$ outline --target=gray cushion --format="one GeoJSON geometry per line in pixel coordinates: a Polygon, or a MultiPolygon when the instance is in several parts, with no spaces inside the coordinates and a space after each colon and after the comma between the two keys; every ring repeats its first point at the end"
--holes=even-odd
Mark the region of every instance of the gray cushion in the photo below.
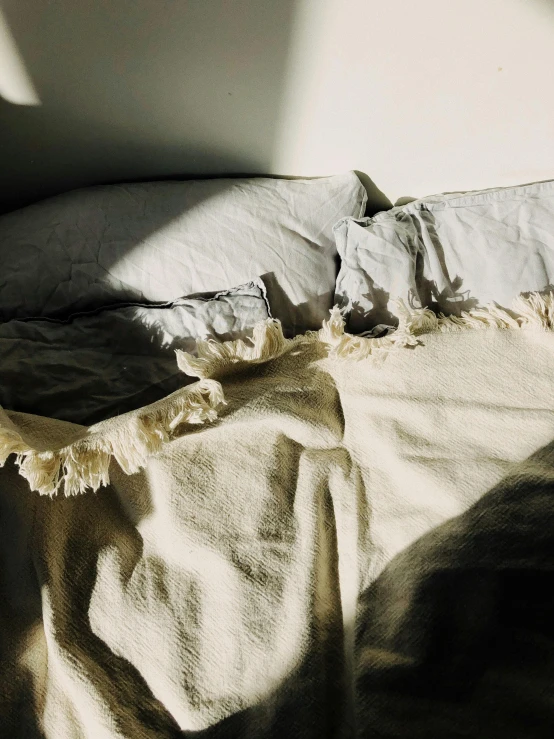
{"type": "Polygon", "coordinates": [[[396,318],[390,299],[398,297],[415,306],[427,306],[450,315],[493,302],[509,308],[514,297],[523,292],[542,290],[554,283],[554,180],[534,184],[469,193],[431,196],[365,219],[343,218],[335,227],[337,246],[342,262],[336,286],[336,299],[348,315],[348,329],[355,333],[371,330],[377,324],[395,324],[396,318]]]}
{"type": "Polygon", "coordinates": [[[147,183],[97,187],[76,191],[38,203],[0,218],[0,317],[60,316],[121,301],[166,302],[191,293],[223,290],[265,274],[273,312],[291,331],[318,327],[331,306],[337,269],[337,257],[332,228],[338,219],[347,216],[360,217],[365,211],[366,193],[354,171],[343,175],[309,180],[288,180],[261,178],[147,183]]]}
{"type": "Polygon", "coordinates": [[[76,315],[65,322],[53,319],[14,320],[0,325],[0,405],[9,409],[42,415],[88,425],[108,417],[129,411],[155,401],[197,379],[188,377],[178,370],[175,355],[176,348],[194,352],[197,337],[213,337],[221,341],[249,336],[255,323],[270,316],[262,283],[257,282],[207,297],[188,297],[157,306],[127,305],[76,315]]]}

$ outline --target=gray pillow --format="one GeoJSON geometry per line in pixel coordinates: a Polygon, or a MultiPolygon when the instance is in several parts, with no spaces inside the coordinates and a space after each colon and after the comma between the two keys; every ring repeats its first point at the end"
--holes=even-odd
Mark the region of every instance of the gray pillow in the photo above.
{"type": "Polygon", "coordinates": [[[426,306],[449,315],[495,302],[509,309],[514,298],[521,293],[543,290],[554,284],[554,180],[526,185],[460,194],[434,195],[379,214],[372,218],[356,219],[346,218],[337,223],[334,230],[342,263],[337,280],[335,301],[345,309],[349,331],[359,333],[373,329],[378,324],[396,325],[397,319],[390,299],[399,297],[414,307],[426,306]]]}
{"type": "Polygon", "coordinates": [[[271,317],[262,282],[254,282],[207,298],[194,296],[159,305],[126,305],[75,315],[66,321],[42,318],[14,320],[0,325],[0,405],[8,409],[36,414],[88,425],[156,401],[192,381],[177,368],[175,348],[194,352],[197,338],[212,337],[222,341],[248,337],[255,323],[271,317]]]}
{"type": "Polygon", "coordinates": [[[117,185],[77,190],[0,217],[0,318],[39,316],[65,317],[71,313],[123,301],[166,302],[191,293],[224,290],[264,274],[274,315],[291,331],[319,327],[331,307],[337,268],[337,257],[332,227],[340,217],[364,215],[367,195],[354,171],[343,175],[307,180],[255,179],[226,179],[117,185]]]}

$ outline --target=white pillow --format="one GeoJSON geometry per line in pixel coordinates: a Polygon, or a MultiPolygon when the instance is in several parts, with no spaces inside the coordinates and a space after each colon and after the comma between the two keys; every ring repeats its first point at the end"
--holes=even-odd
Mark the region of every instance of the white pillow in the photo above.
{"type": "Polygon", "coordinates": [[[454,314],[494,302],[509,308],[517,294],[543,290],[554,283],[554,180],[521,186],[467,193],[430,196],[369,218],[359,219],[345,218],[335,225],[335,234],[342,263],[337,281],[336,300],[348,313],[348,330],[357,333],[370,330],[378,323],[395,323],[395,313],[391,298],[399,297],[415,306],[430,307],[446,314],[454,314]]]}
{"type": "Polygon", "coordinates": [[[178,367],[174,350],[195,351],[198,338],[233,340],[249,337],[257,323],[270,317],[263,285],[257,281],[205,298],[184,297],[165,304],[127,304],[76,314],[66,321],[50,318],[17,319],[0,324],[0,406],[7,409],[36,414],[86,425],[150,404],[176,391],[197,378],[187,377],[178,367]]]}
{"type": "Polygon", "coordinates": [[[337,257],[332,228],[342,216],[362,217],[367,199],[366,191],[353,171],[343,175],[309,180],[289,180],[264,178],[207,180],[114,185],[83,189],[43,201],[0,218],[0,256],[3,270],[0,279],[0,318],[39,316],[62,316],[116,302],[130,300],[163,302],[194,293],[223,290],[264,274],[274,315],[291,331],[318,327],[332,305],[337,266],[337,257]]]}

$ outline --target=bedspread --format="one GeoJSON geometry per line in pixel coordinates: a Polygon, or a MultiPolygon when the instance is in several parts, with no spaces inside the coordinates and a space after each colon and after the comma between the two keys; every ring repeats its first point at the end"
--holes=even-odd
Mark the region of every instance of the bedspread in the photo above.
{"type": "Polygon", "coordinates": [[[493,308],[445,319],[425,310],[405,311],[397,332],[381,339],[350,337],[336,309],[321,331],[287,341],[274,320],[258,325],[252,342],[200,343],[197,356],[179,353],[179,366],[200,379],[161,402],[89,428],[20,413],[0,412],[0,446],[6,463],[0,473],[0,736],[61,739],[268,737],[547,737],[554,729],[554,498],[554,419],[552,297],[533,295],[507,312],[493,308]]]}

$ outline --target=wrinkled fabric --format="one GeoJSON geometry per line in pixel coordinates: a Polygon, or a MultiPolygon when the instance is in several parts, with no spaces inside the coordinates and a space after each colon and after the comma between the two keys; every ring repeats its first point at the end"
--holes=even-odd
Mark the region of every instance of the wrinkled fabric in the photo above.
{"type": "Polygon", "coordinates": [[[66,317],[70,313],[124,301],[168,302],[192,293],[225,290],[264,274],[274,314],[291,332],[319,327],[331,307],[336,273],[336,249],[331,228],[340,217],[363,216],[367,195],[354,171],[343,175],[309,180],[253,179],[227,179],[129,184],[89,188],[52,198],[0,218],[0,317],[4,318],[42,316],[66,317]]]}
{"type": "MultiPolygon", "coordinates": [[[[418,347],[393,350],[382,363],[331,361],[320,344],[297,345],[286,355],[221,379],[227,402],[215,424],[184,429],[138,475],[124,476],[114,463],[111,485],[95,494],[49,499],[31,493],[11,462],[0,473],[0,725],[6,736],[87,739],[191,736],[200,739],[224,738],[463,737],[495,739],[549,737],[554,729],[554,588],[554,451],[554,334],[535,330],[470,330],[420,335],[418,347]]],[[[44,446],[54,435],[60,445],[83,433],[80,426],[9,412],[11,421],[44,446]]]]}
{"type": "Polygon", "coordinates": [[[65,322],[52,319],[13,320],[0,325],[0,405],[8,409],[37,414],[86,425],[135,409],[163,398],[194,379],[179,372],[175,359],[175,349],[195,352],[196,338],[210,338],[222,341],[247,338],[256,324],[270,316],[263,282],[257,281],[206,298],[194,297],[181,298],[168,304],[115,306],[94,312],[77,314],[65,322]]]}
{"type": "Polygon", "coordinates": [[[476,193],[431,196],[366,219],[343,219],[334,227],[338,251],[342,260],[336,288],[336,300],[343,306],[348,317],[348,329],[355,334],[370,330],[377,324],[397,325],[397,316],[392,300],[400,298],[413,307],[430,307],[449,315],[494,303],[508,308],[519,293],[543,290],[554,283],[554,181],[516,187],[490,190],[476,193]]]}

